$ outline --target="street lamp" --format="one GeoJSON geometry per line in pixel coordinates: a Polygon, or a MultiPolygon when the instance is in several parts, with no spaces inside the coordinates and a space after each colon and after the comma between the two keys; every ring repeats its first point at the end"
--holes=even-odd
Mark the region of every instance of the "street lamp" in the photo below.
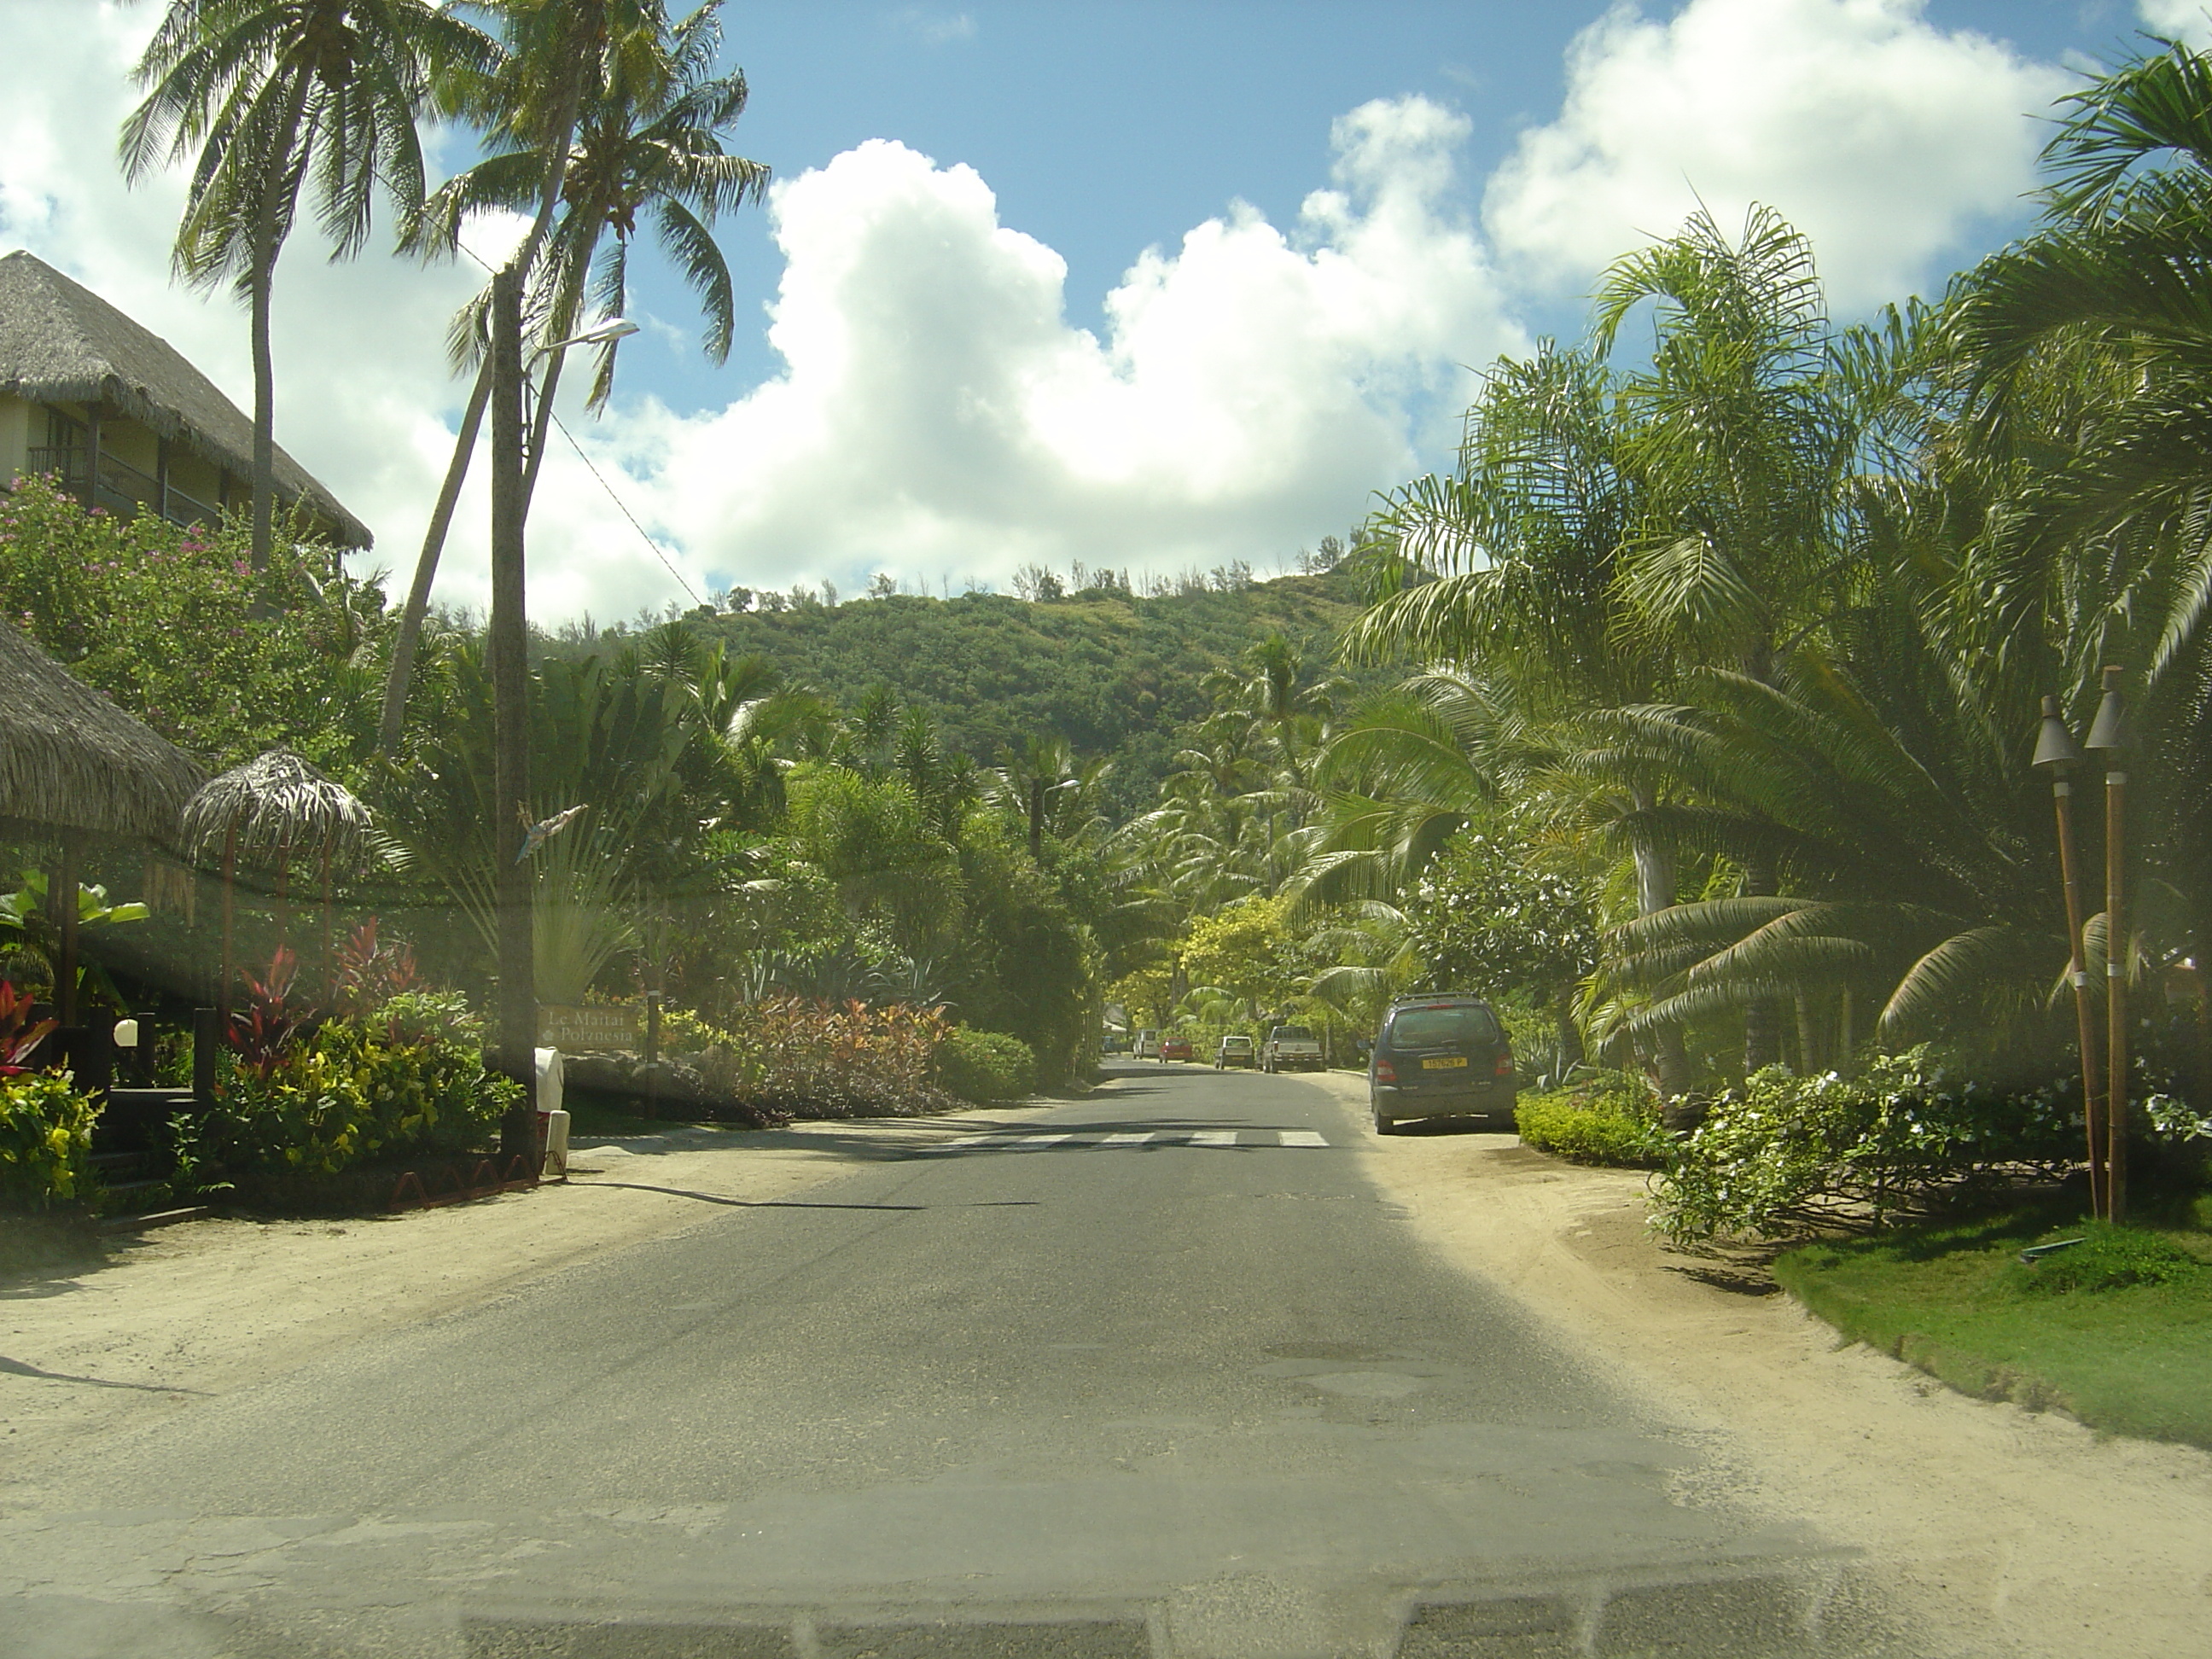
{"type": "Polygon", "coordinates": [[[2107,1079],[2106,1219],[2116,1224],[2124,1220],[2126,1194],[2127,1073],[2127,965],[2129,948],[2124,908],[2124,810],[2127,775],[2122,765],[2130,741],[2122,667],[2106,665],[2102,672],[2103,696],[2084,747],[2104,757],[2106,771],[2106,901],[2107,1079]]]}
{"type": "Polygon", "coordinates": [[[533,351],[532,360],[575,346],[608,343],[639,332],[641,325],[625,318],[617,317],[604,320],[590,328],[566,338],[541,345],[533,351]]]}
{"type": "Polygon", "coordinates": [[[2095,1022],[2086,969],[2077,847],[2071,805],[2072,785],[2067,775],[2082,758],[2061,714],[2059,699],[2046,695],[2042,701],[2042,720],[2031,765],[2051,778],[2069,934],[2069,958],[2067,973],[2075,1007],[2093,1214],[2103,1216],[2107,1209],[2105,1152],[2095,1022]]]}

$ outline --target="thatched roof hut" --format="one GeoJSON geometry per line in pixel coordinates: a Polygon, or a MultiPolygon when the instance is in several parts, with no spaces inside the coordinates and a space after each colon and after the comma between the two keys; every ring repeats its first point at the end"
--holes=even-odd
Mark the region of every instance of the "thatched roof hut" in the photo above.
{"type": "MultiPolygon", "coordinates": [[[[105,405],[198,455],[218,469],[250,478],[253,450],[252,422],[190,362],[162,339],[88,289],[23,250],[0,258],[0,391],[37,404],[75,403],[105,405]]],[[[305,498],[316,515],[335,527],[334,539],[350,548],[366,549],[374,540],[368,529],[280,446],[275,454],[276,495],[281,507],[305,498]]]]}
{"type": "Polygon", "coordinates": [[[16,628],[0,622],[0,817],[20,823],[166,845],[173,843],[184,807],[204,781],[205,775],[186,755],[58,665],[16,628]]]}
{"type": "Polygon", "coordinates": [[[291,750],[280,746],[220,775],[202,787],[184,808],[182,833],[186,852],[197,860],[231,856],[246,864],[283,865],[295,857],[310,855],[341,866],[359,862],[372,820],[368,808],[355,795],[291,750]]]}

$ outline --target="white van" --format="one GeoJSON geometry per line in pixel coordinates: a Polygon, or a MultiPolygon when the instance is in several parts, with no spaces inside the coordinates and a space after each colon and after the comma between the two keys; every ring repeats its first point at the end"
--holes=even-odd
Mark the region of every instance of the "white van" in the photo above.
{"type": "Polygon", "coordinates": [[[1159,1031],[1156,1029],[1140,1029],[1136,1034],[1133,1052],[1135,1058],[1158,1060],[1159,1054],[1159,1031]]]}

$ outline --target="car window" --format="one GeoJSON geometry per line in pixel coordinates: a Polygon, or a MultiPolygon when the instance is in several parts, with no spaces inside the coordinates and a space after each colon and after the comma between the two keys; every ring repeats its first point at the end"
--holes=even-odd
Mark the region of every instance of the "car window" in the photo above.
{"type": "Polygon", "coordinates": [[[1498,1029],[1488,1009],[1474,1004],[1403,1009],[1394,1017],[1389,1028],[1389,1041],[1396,1047],[1415,1048],[1476,1044],[1493,1041],[1498,1029]]]}
{"type": "Polygon", "coordinates": [[[1312,1041],[1312,1031],[1307,1027],[1292,1025],[1276,1028],[1275,1036],[1278,1040],[1299,1041],[1312,1041]]]}

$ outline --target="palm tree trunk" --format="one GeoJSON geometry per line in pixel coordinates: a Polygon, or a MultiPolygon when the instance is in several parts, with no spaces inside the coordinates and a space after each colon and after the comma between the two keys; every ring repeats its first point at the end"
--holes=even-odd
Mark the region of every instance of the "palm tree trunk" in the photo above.
{"type": "MultiPolygon", "coordinates": [[[[1648,915],[1672,907],[1675,902],[1675,868],[1673,855],[1638,832],[1631,842],[1637,876],[1639,915],[1648,915]]],[[[1680,1024],[1671,1022],[1654,1029],[1652,1037],[1658,1088],[1662,1097],[1670,1100],[1688,1093],[1694,1079],[1680,1024]]],[[[1633,799],[1638,811],[1649,811],[1656,801],[1640,790],[1633,799]]]]}
{"type": "Polygon", "coordinates": [[[250,288],[251,336],[254,396],[251,520],[251,565],[256,574],[265,570],[270,562],[273,543],[274,442],[273,438],[273,363],[270,337],[275,249],[258,254],[250,288]]]}
{"type": "MultiPolygon", "coordinates": [[[[502,830],[511,836],[529,817],[528,687],[524,539],[520,510],[520,270],[512,264],[495,276],[490,358],[496,383],[492,401],[492,603],[487,642],[494,698],[495,779],[492,845],[497,865],[498,1041],[502,1070],[528,1088],[534,1079],[536,1021],[532,870],[521,861],[504,856],[502,830]]],[[[527,1154],[534,1137],[532,1106],[526,1096],[501,1124],[501,1152],[506,1158],[527,1154]]]]}
{"type": "Polygon", "coordinates": [[[428,528],[395,640],[384,692],[378,741],[379,751],[388,756],[397,752],[404,726],[404,711],[422,629],[442,550],[469,467],[491,389],[491,362],[487,354],[466,407],[447,473],[428,528]]]}
{"type": "MultiPolygon", "coordinates": [[[[1779,1016],[1774,1001],[1761,998],[1750,1003],[1745,1012],[1743,1070],[1747,1076],[1778,1061],[1781,1057],[1779,1016]]],[[[1763,858],[1747,860],[1739,890],[1746,896],[1771,896],[1779,884],[1771,860],[1763,858]]]]}
{"type": "MultiPolygon", "coordinates": [[[[554,417],[554,403],[566,350],[556,350],[550,354],[538,392],[538,401],[530,436],[522,483],[520,508],[526,520],[554,417]]],[[[555,326],[565,331],[574,322],[556,321],[555,326]]]]}

